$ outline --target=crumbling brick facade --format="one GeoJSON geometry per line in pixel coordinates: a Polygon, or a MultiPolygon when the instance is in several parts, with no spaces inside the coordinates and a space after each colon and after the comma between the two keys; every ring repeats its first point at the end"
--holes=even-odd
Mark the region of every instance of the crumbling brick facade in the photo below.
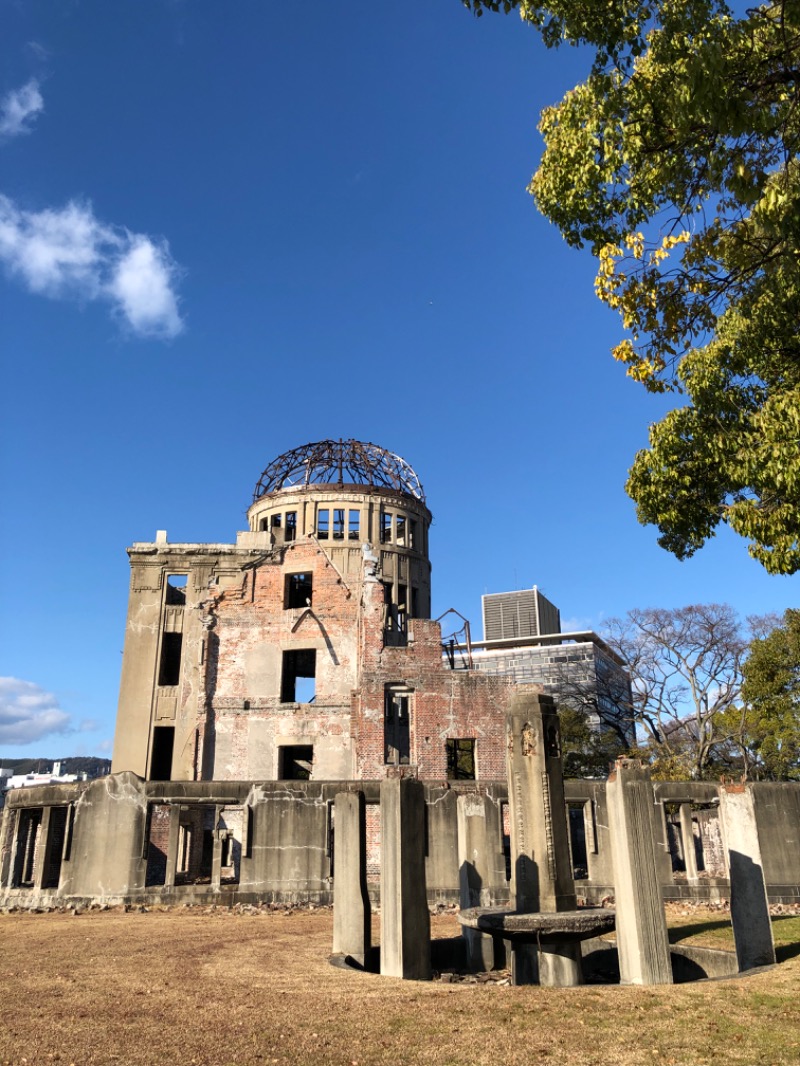
{"type": "Polygon", "coordinates": [[[417,475],[400,459],[375,447],[354,442],[323,442],[280,457],[262,475],[248,516],[250,529],[237,535],[236,544],[168,544],[165,534],[130,549],[132,578],[113,771],[129,770],[153,780],[378,779],[389,775],[497,779],[505,774],[502,725],[514,686],[507,679],[451,670],[443,659],[440,626],[430,619],[429,513],[417,475]]]}

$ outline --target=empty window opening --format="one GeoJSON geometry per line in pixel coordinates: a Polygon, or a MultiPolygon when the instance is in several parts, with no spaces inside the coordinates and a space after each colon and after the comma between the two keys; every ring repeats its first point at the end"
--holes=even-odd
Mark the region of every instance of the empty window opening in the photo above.
{"type": "Polygon", "coordinates": [[[570,845],[573,871],[573,878],[579,880],[587,879],[589,875],[588,862],[588,854],[584,813],[584,803],[578,805],[568,804],[567,808],[570,845]]]}
{"type": "Polygon", "coordinates": [[[448,738],[446,742],[447,768],[447,780],[475,780],[476,776],[475,763],[475,738],[448,738]]]}
{"type": "Polygon", "coordinates": [[[297,512],[293,511],[291,512],[287,512],[285,518],[285,541],[290,542],[296,540],[297,518],[297,512]]]}
{"type": "Polygon", "coordinates": [[[402,632],[406,631],[406,625],[408,610],[408,591],[407,586],[403,584],[398,584],[398,601],[396,611],[396,621],[397,629],[402,632]]]}
{"type": "Polygon", "coordinates": [[[59,883],[66,836],[69,807],[53,807],[50,812],[49,835],[46,845],[47,849],[44,858],[44,866],[42,878],[42,888],[58,888],[59,883]]]}
{"type": "Polygon", "coordinates": [[[254,807],[249,805],[244,808],[245,816],[243,820],[243,841],[242,854],[244,858],[252,858],[253,854],[254,834],[255,828],[254,807]]]}
{"type": "Polygon", "coordinates": [[[345,509],[333,509],[333,539],[338,540],[344,540],[345,515],[345,509]]]}
{"type": "Polygon", "coordinates": [[[260,531],[268,531],[268,519],[264,518],[260,520],[259,527],[260,531]]]}
{"type": "Polygon", "coordinates": [[[408,547],[413,549],[416,545],[417,537],[417,522],[412,519],[409,520],[408,543],[408,547]]]}
{"type": "MultiPolygon", "coordinates": [[[[214,833],[213,829],[209,827],[204,827],[202,837],[202,850],[200,858],[200,867],[197,881],[200,882],[210,881],[213,867],[214,837],[214,833]]],[[[213,818],[213,808],[211,812],[213,818]]]]}
{"type": "Polygon", "coordinates": [[[292,574],[287,574],[285,581],[285,609],[310,607],[312,603],[312,574],[307,572],[292,574]]]}
{"type": "Polygon", "coordinates": [[[329,537],[329,509],[320,509],[317,513],[317,537],[321,540],[327,540],[329,537]]]}
{"type": "Polygon", "coordinates": [[[417,588],[412,586],[411,591],[411,598],[409,608],[409,617],[419,617],[419,592],[417,588]]]}
{"type": "Polygon", "coordinates": [[[313,745],[287,745],[280,748],[279,780],[311,780],[313,764],[313,745]]]}
{"type": "Polygon", "coordinates": [[[282,527],[282,514],[272,514],[270,522],[272,530],[280,530],[282,527]]]}
{"type": "Polygon", "coordinates": [[[182,632],[163,632],[162,636],[161,653],[158,682],[159,686],[175,686],[179,684],[180,680],[182,645],[182,632]]]}
{"type": "Polygon", "coordinates": [[[316,673],[316,649],[300,649],[283,652],[283,661],[281,695],[281,701],[285,703],[297,702],[302,703],[310,703],[314,701],[316,693],[315,689],[316,673]]]}
{"type": "Polygon", "coordinates": [[[148,808],[145,837],[145,845],[144,856],[146,860],[146,868],[145,883],[147,887],[164,885],[166,877],[168,844],[169,840],[170,804],[150,804],[148,808]]]}
{"type": "Polygon", "coordinates": [[[41,829],[43,811],[42,807],[20,810],[16,843],[16,849],[12,882],[12,887],[24,887],[33,886],[36,847],[41,829]]]}
{"type": "Polygon", "coordinates": [[[405,516],[398,514],[396,518],[396,530],[395,539],[397,544],[404,547],[406,543],[406,534],[407,522],[405,516]]]}
{"type": "Polygon", "coordinates": [[[408,765],[410,761],[410,706],[411,698],[409,689],[387,686],[385,690],[384,739],[384,761],[386,765],[408,765]]]}
{"type": "Polygon", "coordinates": [[[222,837],[221,842],[221,854],[220,861],[221,867],[226,868],[233,866],[234,854],[234,839],[232,835],[222,837]]]}
{"type": "Polygon", "coordinates": [[[171,574],[167,576],[165,601],[167,605],[178,606],[185,605],[186,599],[186,591],[188,579],[188,575],[184,574],[171,574]]]}
{"type": "Polygon", "coordinates": [[[353,540],[359,540],[360,536],[360,511],[350,509],[348,517],[348,539],[353,540]]]}
{"type": "Polygon", "coordinates": [[[151,759],[150,780],[159,781],[171,781],[171,776],[175,729],[171,726],[158,726],[154,727],[151,759]]]}
{"type": "Polygon", "coordinates": [[[380,517],[380,543],[387,543],[391,541],[392,525],[392,514],[381,510],[380,517]]]}
{"type": "Polygon", "coordinates": [[[190,863],[192,839],[192,827],[182,823],[179,828],[179,838],[178,853],[176,871],[179,874],[184,874],[188,875],[190,870],[190,863]]]}

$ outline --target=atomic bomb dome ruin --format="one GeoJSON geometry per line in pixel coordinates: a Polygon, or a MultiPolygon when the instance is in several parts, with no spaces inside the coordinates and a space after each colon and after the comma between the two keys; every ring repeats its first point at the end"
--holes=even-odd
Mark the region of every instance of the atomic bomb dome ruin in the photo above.
{"type": "Polygon", "coordinates": [[[428,556],[429,513],[420,479],[403,459],[375,445],[350,440],[311,443],[274,459],[259,478],[248,513],[249,529],[237,535],[236,544],[169,544],[165,534],[130,548],[131,586],[112,772],[130,771],[148,780],[174,781],[375,779],[398,774],[444,780],[454,743],[473,740],[476,777],[497,778],[504,767],[500,728],[512,686],[507,679],[454,671],[443,661],[440,626],[430,620],[431,568],[428,556]]]}
{"type": "MultiPolygon", "coordinates": [[[[507,722],[548,721],[547,758],[561,766],[555,699],[565,668],[591,686],[604,679],[605,694],[630,685],[623,663],[593,633],[560,633],[559,611],[535,589],[484,598],[485,639],[443,639],[440,622],[431,618],[431,568],[428,541],[431,516],[421,481],[406,460],[372,443],[327,440],[298,447],[271,461],[256,482],[246,528],[230,543],[170,543],[165,532],[128,549],[131,577],[112,773],[105,778],[13,790],[8,795],[0,831],[0,906],[38,906],[49,902],[330,902],[350,867],[346,839],[361,841],[369,896],[379,897],[381,862],[408,833],[390,820],[395,789],[417,797],[424,855],[402,873],[423,901],[458,901],[466,908],[503,906],[520,895],[511,856],[520,831],[510,813],[520,797],[509,795],[507,722]]],[[[541,843],[517,855],[530,871],[552,858],[559,807],[567,806],[558,860],[579,901],[596,903],[616,892],[611,826],[623,818],[616,795],[637,796],[637,843],[624,854],[648,853],[656,897],[718,898],[729,895],[737,855],[760,872],[763,900],[800,900],[800,852],[785,846],[800,825],[800,786],[768,783],[730,788],[706,782],[651,782],[646,771],[620,765],[610,780],[566,780],[557,792],[544,787],[534,835],[541,843]]],[[[523,762],[536,748],[526,741],[523,762]]]]}

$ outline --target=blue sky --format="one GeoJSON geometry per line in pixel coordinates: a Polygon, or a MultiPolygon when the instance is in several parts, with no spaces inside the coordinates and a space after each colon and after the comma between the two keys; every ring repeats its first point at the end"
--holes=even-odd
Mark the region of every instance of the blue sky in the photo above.
{"type": "Polygon", "coordinates": [[[75,0],[62,4],[0,0],[0,338],[5,380],[0,477],[3,501],[0,756],[105,754],[112,741],[128,588],[127,545],[166,529],[172,541],[233,541],[263,467],[282,451],[330,436],[374,441],[404,456],[420,474],[431,506],[434,615],[456,606],[480,632],[480,594],[538,585],[561,609],[564,622],[594,628],[630,607],[728,601],[745,615],[796,606],[797,578],[768,577],[733,535],[720,535],[692,560],[680,564],[657,547],[655,530],[639,526],[623,488],[627,467],[667,405],[628,380],[607,352],[620,338],[618,320],[593,298],[591,256],[567,249],[524,190],[540,154],[537,113],[584,76],[587,58],[572,48],[549,54],[515,16],[474,18],[455,0],[408,5],[244,0],[226,6],[209,0],[75,0]]]}

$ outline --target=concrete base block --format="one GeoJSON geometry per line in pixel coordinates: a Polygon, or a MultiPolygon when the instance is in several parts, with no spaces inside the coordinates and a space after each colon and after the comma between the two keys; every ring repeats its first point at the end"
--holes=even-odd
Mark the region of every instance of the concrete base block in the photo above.
{"type": "Polygon", "coordinates": [[[539,956],[539,982],[542,986],[555,987],[573,987],[583,984],[582,955],[580,941],[572,942],[553,942],[541,944],[539,956]]]}
{"type": "Polygon", "coordinates": [[[516,942],[512,944],[511,961],[511,985],[539,985],[539,968],[538,947],[534,944],[529,944],[516,942]]]}

